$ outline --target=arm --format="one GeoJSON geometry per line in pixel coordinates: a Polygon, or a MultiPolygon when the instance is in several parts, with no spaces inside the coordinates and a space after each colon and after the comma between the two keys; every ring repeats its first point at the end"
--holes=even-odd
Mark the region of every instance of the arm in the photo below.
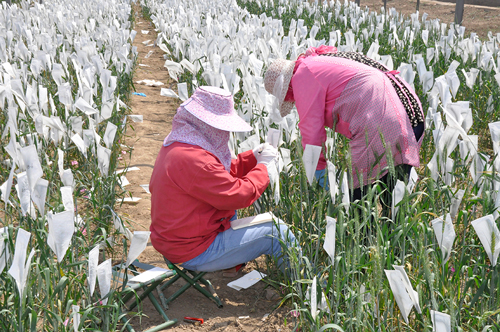
{"type": "MultiPolygon", "coordinates": [[[[325,119],[326,89],[321,85],[307,66],[304,64],[300,66],[292,79],[292,87],[294,91],[294,96],[300,120],[298,124],[302,138],[302,144],[305,149],[305,144],[323,146],[326,140],[325,119]]],[[[322,152],[317,167],[318,170],[326,168],[326,160],[322,152]]]]}
{"type": "Polygon", "coordinates": [[[240,178],[246,175],[257,165],[257,161],[252,150],[248,150],[248,151],[238,154],[237,159],[233,159],[231,162],[231,169],[230,173],[233,177],[240,178]]]}
{"type": "MultiPolygon", "coordinates": [[[[207,163],[197,171],[194,175],[187,191],[191,196],[207,203],[220,210],[235,210],[248,207],[260,197],[267,187],[269,183],[269,179],[266,166],[262,164],[259,164],[247,171],[248,172],[240,177],[235,177],[226,171],[223,166],[215,159],[207,163]]],[[[247,170],[249,164],[244,167],[238,169],[240,174],[247,170]]],[[[245,152],[242,157],[242,161],[244,161],[246,154],[245,152]]],[[[255,159],[251,150],[252,157],[254,161],[255,159]]]]}

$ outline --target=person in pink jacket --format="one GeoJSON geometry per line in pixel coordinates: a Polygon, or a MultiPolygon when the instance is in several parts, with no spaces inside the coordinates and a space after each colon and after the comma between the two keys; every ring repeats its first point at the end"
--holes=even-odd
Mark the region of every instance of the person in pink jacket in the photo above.
{"type": "MultiPolygon", "coordinates": [[[[325,127],[329,127],[348,138],[351,152],[353,190],[351,200],[360,199],[366,192],[367,186],[379,179],[387,184],[390,193],[396,181],[388,176],[388,157],[393,160],[401,179],[407,179],[411,167],[419,167],[419,152],[424,130],[424,117],[420,101],[414,91],[406,82],[398,77],[396,71],[391,71],[375,61],[356,52],[338,52],[335,47],[323,46],[309,49],[295,61],[280,59],[275,60],[266,71],[264,80],[266,90],[277,98],[281,115],[287,116],[295,104],[299,117],[299,126],[303,146],[308,145],[324,146],[326,139],[325,127]]],[[[326,161],[322,153],[315,174],[320,177],[320,185],[325,173],[326,161]]]]}

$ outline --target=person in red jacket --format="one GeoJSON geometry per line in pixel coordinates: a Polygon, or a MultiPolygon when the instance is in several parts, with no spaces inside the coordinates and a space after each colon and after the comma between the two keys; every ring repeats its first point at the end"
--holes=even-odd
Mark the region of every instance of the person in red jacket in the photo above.
{"type": "Polygon", "coordinates": [[[230,131],[243,132],[253,130],[234,110],[232,95],[224,90],[213,87],[199,87],[194,94],[179,107],[173,120],[171,133],[167,136],[157,157],[150,182],[151,199],[152,205],[151,212],[152,222],[150,226],[152,245],[170,261],[191,270],[208,272],[231,268],[266,254],[276,257],[280,266],[283,261],[280,239],[289,244],[295,243],[295,238],[284,223],[276,225],[271,222],[234,230],[230,226],[230,221],[236,218],[235,210],[248,207],[262,195],[269,183],[269,178],[266,165],[276,157],[277,151],[271,145],[263,144],[252,150],[241,153],[233,160],[228,146],[230,131]]]}

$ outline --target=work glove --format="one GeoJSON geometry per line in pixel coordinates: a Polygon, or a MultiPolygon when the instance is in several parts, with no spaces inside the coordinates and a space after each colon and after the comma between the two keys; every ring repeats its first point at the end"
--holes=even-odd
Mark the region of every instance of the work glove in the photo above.
{"type": "Polygon", "coordinates": [[[270,144],[266,142],[258,145],[252,150],[255,157],[257,159],[259,154],[263,151],[266,146],[270,144]]]}
{"type": "Polygon", "coordinates": [[[266,143],[262,145],[262,149],[259,153],[259,150],[255,153],[255,150],[254,153],[256,156],[257,162],[259,164],[263,164],[266,166],[274,160],[277,156],[277,149],[276,149],[271,145],[267,143],[266,143]]]}

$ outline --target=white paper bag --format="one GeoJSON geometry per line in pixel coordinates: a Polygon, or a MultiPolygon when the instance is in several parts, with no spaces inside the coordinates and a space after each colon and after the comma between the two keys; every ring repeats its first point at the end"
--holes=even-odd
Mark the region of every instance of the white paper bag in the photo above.
{"type": "Polygon", "coordinates": [[[307,144],[304,150],[302,159],[303,161],[306,174],[309,184],[313,183],[315,173],[321,152],[322,148],[321,146],[316,146],[307,144]]]}
{"type": "Polygon", "coordinates": [[[72,237],[74,233],[74,211],[65,211],[63,212],[54,214],[50,211],[47,215],[48,227],[48,233],[47,242],[49,246],[56,255],[59,263],[61,262],[64,257],[71,242],[72,237]]]}
{"type": "Polygon", "coordinates": [[[44,214],[44,210],[46,198],[47,191],[49,183],[49,181],[40,178],[37,182],[31,196],[32,201],[34,202],[39,211],[41,216],[45,215],[44,214]]]}
{"type": "Polygon", "coordinates": [[[25,164],[28,181],[30,186],[30,190],[33,190],[39,178],[41,178],[43,174],[42,168],[37,153],[36,147],[33,145],[28,146],[21,149],[21,153],[25,164]]]}
{"type": "Polygon", "coordinates": [[[336,223],[336,219],[328,216],[326,217],[327,221],[327,224],[325,232],[325,239],[323,248],[331,258],[332,264],[334,264],[335,260],[335,239],[336,223]]]}
{"type": "Polygon", "coordinates": [[[99,245],[97,245],[89,252],[88,259],[88,273],[87,280],[89,288],[90,294],[90,296],[92,296],[94,292],[95,288],[95,284],[97,275],[97,269],[99,257],[99,245]]]}
{"type": "Polygon", "coordinates": [[[32,234],[19,227],[16,239],[14,257],[12,261],[12,264],[8,272],[16,282],[17,287],[20,295],[20,304],[24,299],[24,292],[28,275],[30,270],[31,262],[32,258],[35,253],[35,249],[32,249],[27,259],[26,258],[26,251],[32,234]]]}
{"type": "Polygon", "coordinates": [[[500,232],[498,228],[492,215],[488,215],[486,216],[475,220],[471,223],[475,230],[490,260],[490,262],[493,267],[496,265],[500,251],[500,232]],[[492,248],[492,236],[495,236],[495,248],[492,248]]]}
{"type": "Polygon", "coordinates": [[[106,130],[104,135],[103,140],[105,144],[108,149],[112,149],[113,144],[116,133],[118,127],[112,123],[108,121],[107,124],[106,130]]]}
{"type": "Polygon", "coordinates": [[[107,305],[108,299],[104,299],[109,292],[111,288],[111,284],[112,268],[111,259],[109,259],[98,265],[97,270],[97,281],[98,279],[100,293],[103,305],[107,305]]]}
{"type": "Polygon", "coordinates": [[[433,220],[432,224],[438,243],[439,247],[441,248],[443,260],[443,265],[447,262],[451,254],[452,246],[456,236],[452,221],[451,215],[448,213],[445,218],[442,216],[433,220]]]}
{"type": "Polygon", "coordinates": [[[133,237],[131,243],[128,254],[127,260],[125,264],[128,267],[142,252],[146,248],[151,232],[149,231],[134,231],[133,237]]]}

